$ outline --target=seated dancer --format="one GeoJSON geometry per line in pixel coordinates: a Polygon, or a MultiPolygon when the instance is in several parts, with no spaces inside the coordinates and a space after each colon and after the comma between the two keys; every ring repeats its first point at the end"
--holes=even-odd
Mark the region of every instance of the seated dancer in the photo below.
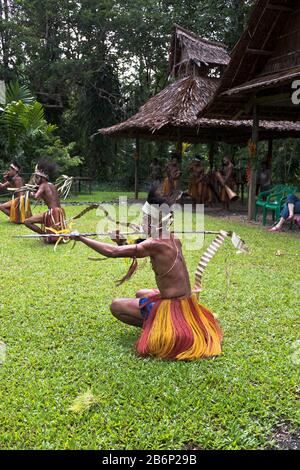
{"type": "Polygon", "coordinates": [[[164,196],[170,196],[174,191],[178,189],[180,176],[181,176],[181,172],[177,154],[173,153],[170,160],[166,166],[164,171],[165,171],[167,176],[164,180],[163,185],[163,192],[164,196]]]}
{"type": "Polygon", "coordinates": [[[287,221],[291,221],[293,220],[295,215],[300,213],[300,198],[293,194],[289,194],[287,198],[287,202],[284,207],[281,213],[281,217],[278,223],[273,227],[268,230],[271,232],[278,232],[282,231],[284,223],[287,221]]]}
{"type": "MultiPolygon", "coordinates": [[[[31,195],[36,199],[41,199],[47,206],[49,210],[44,213],[35,215],[26,219],[24,223],[27,228],[39,234],[54,233],[64,232],[67,228],[65,213],[64,209],[60,206],[60,198],[57,189],[49,180],[53,178],[57,170],[56,164],[46,161],[42,161],[37,164],[34,174],[35,180],[38,187],[37,192],[31,195]],[[40,228],[35,224],[41,224],[40,228]]],[[[45,243],[56,243],[58,238],[48,237],[44,238],[45,243]]]]}
{"type": "MultiPolygon", "coordinates": [[[[28,196],[28,192],[24,191],[20,192],[13,193],[12,200],[5,203],[0,204],[0,209],[3,213],[9,217],[12,223],[20,224],[24,223],[25,219],[31,216],[30,201],[28,196]]],[[[16,190],[24,186],[24,182],[22,178],[19,174],[21,169],[19,165],[15,162],[12,162],[7,172],[4,173],[4,182],[0,184],[0,190],[10,188],[15,188],[16,190]]]]}
{"type": "Polygon", "coordinates": [[[135,348],[139,355],[174,360],[192,360],[221,355],[221,348],[222,334],[217,321],[209,310],[198,303],[196,294],[192,292],[188,273],[180,242],[169,230],[169,226],[172,215],[168,201],[152,189],[143,208],[143,227],[149,238],[139,244],[120,246],[115,246],[90,239],[75,233],[70,237],[79,241],[108,258],[150,258],[158,289],[143,289],[137,292],[134,299],[114,299],[110,307],[113,315],[122,322],[133,326],[142,328],[142,332],[135,348]]]}

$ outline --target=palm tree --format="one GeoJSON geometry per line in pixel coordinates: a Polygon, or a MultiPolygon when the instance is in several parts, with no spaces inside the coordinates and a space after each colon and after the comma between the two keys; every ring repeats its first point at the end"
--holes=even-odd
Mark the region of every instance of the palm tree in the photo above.
{"type": "Polygon", "coordinates": [[[8,84],[6,90],[4,107],[0,115],[0,148],[6,159],[13,158],[22,158],[24,151],[24,146],[39,134],[51,134],[56,127],[52,125],[48,125],[45,119],[43,106],[33,97],[29,89],[25,86],[20,85],[18,82],[8,84]]]}

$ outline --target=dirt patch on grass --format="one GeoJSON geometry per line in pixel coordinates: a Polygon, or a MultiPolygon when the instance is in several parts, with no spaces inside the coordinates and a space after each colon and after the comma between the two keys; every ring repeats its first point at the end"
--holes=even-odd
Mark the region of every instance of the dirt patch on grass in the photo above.
{"type": "Polygon", "coordinates": [[[286,424],[283,424],[276,429],[272,437],[272,440],[275,441],[275,445],[278,449],[285,450],[300,450],[300,429],[297,431],[291,431],[286,424]]]}
{"type": "Polygon", "coordinates": [[[205,450],[197,444],[192,442],[190,442],[186,444],[183,448],[183,450],[194,451],[196,451],[205,450]]]}

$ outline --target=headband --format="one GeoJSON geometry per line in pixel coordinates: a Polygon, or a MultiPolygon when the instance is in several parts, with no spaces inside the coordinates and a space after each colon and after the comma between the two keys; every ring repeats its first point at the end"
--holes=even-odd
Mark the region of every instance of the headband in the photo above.
{"type": "Polygon", "coordinates": [[[34,173],[34,175],[42,177],[48,180],[49,180],[49,176],[46,173],[39,169],[37,165],[36,165],[34,173]]]}
{"type": "MultiPolygon", "coordinates": [[[[149,204],[147,200],[142,209],[143,213],[158,220],[159,220],[160,215],[161,211],[160,212],[159,208],[154,205],[149,204]]],[[[161,222],[164,223],[170,220],[173,216],[171,212],[168,213],[170,214],[168,214],[161,219],[161,222]]]]}
{"type": "Polygon", "coordinates": [[[10,163],[10,168],[11,168],[16,171],[19,172],[20,170],[17,166],[12,163],[11,165],[10,163]]]}

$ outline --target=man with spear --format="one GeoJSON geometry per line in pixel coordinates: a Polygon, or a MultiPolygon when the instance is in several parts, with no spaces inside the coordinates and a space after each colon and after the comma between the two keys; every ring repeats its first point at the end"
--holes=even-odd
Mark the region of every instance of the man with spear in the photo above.
{"type": "Polygon", "coordinates": [[[150,356],[163,359],[182,360],[194,360],[199,358],[217,356],[221,354],[222,333],[216,319],[208,309],[198,303],[196,293],[192,292],[189,276],[180,241],[168,230],[173,216],[168,200],[152,189],[143,208],[143,228],[148,237],[145,241],[131,245],[116,246],[94,240],[76,233],[71,235],[74,240],[79,241],[108,258],[150,258],[157,285],[157,289],[141,289],[136,294],[136,298],[130,299],[125,298],[113,300],[110,308],[113,315],[122,322],[133,326],[142,328],[142,333],[136,345],[137,352],[142,356],[150,356]]]}
{"type": "MultiPolygon", "coordinates": [[[[198,296],[201,289],[201,280],[205,267],[223,243],[226,237],[231,236],[234,246],[242,251],[247,251],[246,246],[236,234],[224,231],[214,232],[202,232],[218,235],[200,259],[196,272],[194,289],[192,290],[186,264],[182,251],[181,242],[169,231],[173,218],[171,204],[168,199],[160,195],[154,187],[149,192],[147,201],[143,207],[143,229],[148,238],[143,241],[139,240],[134,244],[128,244],[120,243],[120,233],[113,237],[117,242],[117,246],[93,240],[92,236],[108,235],[93,233],[82,234],[75,232],[64,235],[56,235],[52,237],[63,237],[79,241],[101,254],[107,258],[132,258],[133,262],[127,274],[119,283],[129,279],[136,270],[138,258],[150,258],[157,285],[156,289],[143,289],[138,291],[135,298],[123,298],[113,300],[110,308],[113,315],[122,322],[133,326],[142,328],[142,333],[136,345],[136,349],[139,355],[174,360],[191,360],[216,356],[221,354],[222,333],[219,325],[213,314],[205,307],[198,303],[198,296]]],[[[35,237],[27,235],[18,237],[24,238],[35,237]]]]}
{"type": "Polygon", "coordinates": [[[217,356],[221,354],[222,333],[217,321],[212,313],[205,307],[198,303],[196,292],[192,292],[189,276],[180,241],[168,230],[173,216],[168,200],[152,189],[143,208],[143,228],[148,237],[145,241],[133,245],[117,246],[93,240],[84,236],[72,234],[71,238],[80,241],[92,249],[109,258],[150,258],[157,285],[157,289],[143,289],[138,291],[133,299],[123,298],[113,300],[110,308],[113,315],[122,322],[133,326],[142,328],[142,332],[135,348],[139,355],[174,360],[193,360],[205,357],[217,356]]]}
{"type": "Polygon", "coordinates": [[[9,167],[9,168],[3,175],[4,179],[3,183],[0,183],[0,190],[6,189],[14,192],[11,200],[7,202],[0,205],[0,209],[5,215],[9,217],[12,223],[20,224],[24,223],[25,219],[31,216],[30,201],[27,193],[22,191],[17,191],[25,185],[23,179],[19,174],[21,169],[19,164],[16,162],[12,162],[9,167]]]}
{"type": "MultiPolygon", "coordinates": [[[[37,187],[37,191],[30,195],[37,200],[42,200],[48,208],[46,212],[26,218],[24,225],[31,230],[39,234],[51,234],[64,233],[68,232],[65,212],[60,203],[60,197],[56,186],[50,182],[57,170],[56,164],[45,161],[40,161],[35,168],[34,176],[37,187]],[[41,225],[40,228],[37,224],[41,225]]],[[[50,236],[43,239],[47,243],[56,243],[57,239],[50,236]]]]}

